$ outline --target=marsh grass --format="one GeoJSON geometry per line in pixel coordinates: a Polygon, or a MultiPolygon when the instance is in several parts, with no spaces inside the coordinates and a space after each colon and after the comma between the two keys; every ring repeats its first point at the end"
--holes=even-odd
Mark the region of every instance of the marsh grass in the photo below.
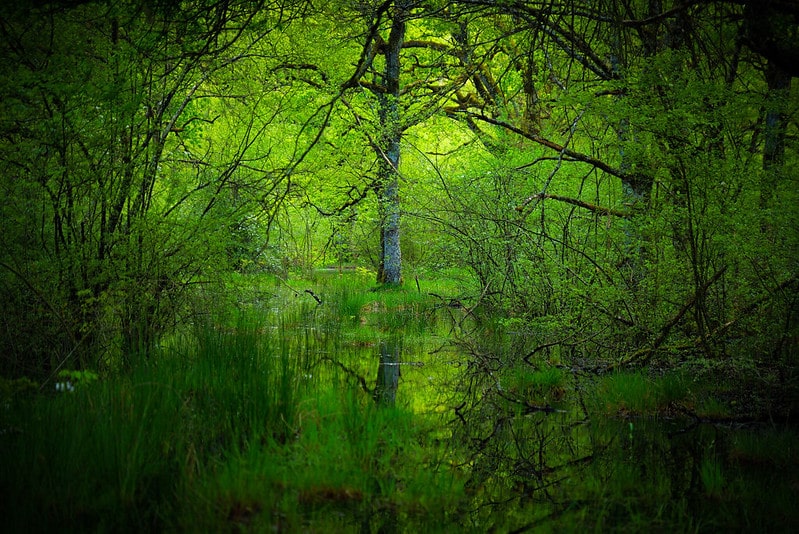
{"type": "Polygon", "coordinates": [[[704,490],[706,496],[713,498],[720,498],[724,492],[725,486],[725,477],[722,465],[719,461],[711,457],[703,460],[700,466],[700,476],[704,490]]]}
{"type": "Polygon", "coordinates": [[[513,397],[520,399],[534,405],[541,405],[557,403],[563,400],[568,382],[567,372],[559,368],[546,366],[539,369],[532,369],[524,364],[512,368],[504,373],[503,385],[513,397]]]}
{"type": "Polygon", "coordinates": [[[363,288],[356,289],[346,279],[338,278],[327,281],[326,290],[331,292],[332,296],[331,304],[326,311],[328,319],[355,326],[366,326],[366,330],[379,333],[387,333],[402,332],[404,337],[421,337],[436,331],[442,319],[436,307],[437,301],[428,294],[419,292],[414,288],[400,286],[367,290],[363,288]]]}
{"type": "Polygon", "coordinates": [[[595,390],[593,402],[596,409],[607,414],[634,414],[651,413],[657,410],[658,404],[657,392],[652,381],[642,373],[618,372],[601,378],[595,390]]]}
{"type": "Polygon", "coordinates": [[[639,371],[633,372],[616,372],[599,378],[591,392],[589,401],[593,412],[609,415],[653,415],[666,414],[675,404],[694,403],[690,380],[680,370],[653,377],[639,371]]]}
{"type": "Polygon", "coordinates": [[[178,472],[179,414],[180,402],[174,390],[156,380],[139,381],[134,378],[111,383],[106,381],[70,393],[37,398],[19,410],[15,436],[2,440],[2,492],[7,522],[23,530],[48,530],[57,525],[67,525],[76,530],[118,530],[128,528],[152,529],[158,524],[168,502],[170,480],[178,472]]]}
{"type": "Polygon", "coordinates": [[[1,440],[2,456],[15,460],[2,462],[2,493],[11,515],[20,524],[46,529],[59,524],[87,530],[153,529],[162,527],[181,479],[192,477],[232,450],[245,449],[254,443],[285,442],[292,438],[296,426],[301,362],[285,340],[265,333],[260,325],[243,323],[231,332],[210,327],[197,328],[193,335],[171,340],[163,350],[125,376],[112,377],[53,396],[39,396],[17,411],[13,427],[19,431],[1,440]]]}
{"type": "MultiPolygon", "coordinates": [[[[380,307],[369,319],[377,322],[378,337],[398,334],[393,330],[425,324],[422,299],[403,290],[381,293],[355,289],[348,283],[327,280],[313,292],[324,297],[324,306],[296,292],[271,303],[245,301],[234,309],[213,310],[200,321],[163,341],[157,351],[124,374],[111,375],[47,395],[12,394],[3,396],[7,408],[0,418],[0,494],[5,522],[15,531],[151,531],[155,530],[222,531],[241,528],[301,530],[307,526],[329,527],[398,521],[397,510],[408,521],[427,526],[461,495],[454,473],[428,467],[441,464],[438,448],[421,447],[432,424],[405,408],[379,408],[343,375],[323,365],[324,358],[340,351],[348,324],[335,319],[345,312],[359,315],[350,325],[358,328],[370,305],[380,307]],[[396,323],[377,317],[391,308],[401,316],[396,323]]],[[[271,288],[278,295],[284,286],[271,288]]]]}

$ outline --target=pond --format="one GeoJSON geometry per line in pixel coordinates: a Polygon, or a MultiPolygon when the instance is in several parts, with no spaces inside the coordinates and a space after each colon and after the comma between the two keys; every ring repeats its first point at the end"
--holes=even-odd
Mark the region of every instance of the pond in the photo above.
{"type": "MultiPolygon", "coordinates": [[[[339,308],[333,321],[321,311],[314,317],[318,328],[337,331],[334,349],[323,349],[328,370],[342,372],[379,406],[399,406],[421,417],[435,416],[438,444],[445,443],[447,462],[464,477],[464,501],[458,504],[456,516],[448,516],[458,527],[478,531],[564,530],[747,531],[787,531],[799,527],[795,503],[799,501],[799,459],[796,429],[767,424],[697,417],[690,409],[692,383],[683,376],[657,382],[637,373],[630,378],[597,376],[563,365],[521,364],[500,350],[479,353],[464,339],[478,331],[465,323],[468,311],[448,303],[402,293],[371,296],[344,315],[339,308]],[[654,390],[664,389],[672,396],[650,406],[616,398],[615,389],[640,389],[644,399],[654,390]]],[[[341,306],[342,294],[335,299],[341,306]]]]}

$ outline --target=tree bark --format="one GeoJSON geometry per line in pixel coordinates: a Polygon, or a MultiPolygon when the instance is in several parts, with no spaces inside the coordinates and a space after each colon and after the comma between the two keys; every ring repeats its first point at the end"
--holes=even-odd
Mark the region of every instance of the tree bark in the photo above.
{"type": "Polygon", "coordinates": [[[399,0],[394,3],[394,10],[389,38],[385,48],[384,93],[378,95],[379,101],[379,115],[381,130],[381,139],[378,147],[379,169],[378,199],[381,221],[381,247],[377,282],[385,284],[401,284],[400,213],[399,180],[398,170],[400,162],[400,145],[402,134],[399,118],[400,76],[400,55],[405,35],[406,19],[409,8],[408,0],[399,0]]]}

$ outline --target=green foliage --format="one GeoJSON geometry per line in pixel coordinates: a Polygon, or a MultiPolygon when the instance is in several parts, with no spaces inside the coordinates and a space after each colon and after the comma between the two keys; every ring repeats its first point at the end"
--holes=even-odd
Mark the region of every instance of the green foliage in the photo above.
{"type": "Polygon", "coordinates": [[[696,19],[652,16],[651,33],[639,33],[582,12],[560,30],[566,42],[540,34],[531,21],[546,16],[521,5],[517,14],[502,2],[468,10],[420,5],[405,27],[412,46],[400,52],[399,94],[386,99],[384,47],[366,55],[378,33],[385,42],[393,11],[377,13],[367,6],[270,6],[254,14],[246,1],[217,10],[201,4],[154,11],[121,4],[108,11],[89,4],[64,6],[50,17],[36,17],[37,9],[8,9],[1,90],[6,104],[0,158],[4,172],[4,220],[3,297],[10,305],[5,331],[24,333],[25,342],[3,339],[5,374],[47,376],[67,361],[69,367],[120,368],[148,352],[193,312],[194,288],[229,270],[308,273],[317,266],[354,264],[377,270],[381,263],[379,195],[386,112],[397,107],[392,136],[401,139],[402,253],[414,275],[467,266],[474,276],[473,295],[488,315],[530,324],[547,345],[560,336],[562,355],[578,358],[590,353],[604,364],[658,358],[728,357],[734,368],[755,354],[784,356],[796,332],[792,294],[795,289],[795,159],[789,122],[765,142],[759,135],[763,113],[788,116],[796,106],[790,92],[775,94],[754,58],[734,48],[739,8],[729,4],[695,12],[696,19]],[[761,143],[782,147],[775,168],[761,143]],[[341,28],[370,28],[375,15],[383,22],[353,37],[341,28]],[[320,39],[337,43],[333,53],[313,45],[320,39]]]}
{"type": "MultiPolygon", "coordinates": [[[[690,375],[675,373],[653,378],[642,373],[611,373],[596,383],[564,366],[524,365],[508,351],[490,381],[475,371],[474,356],[452,351],[441,358],[436,328],[427,328],[427,343],[418,357],[413,350],[416,325],[399,319],[395,330],[412,334],[403,340],[403,358],[425,358],[421,365],[404,368],[395,406],[381,406],[355,377],[374,372],[375,347],[348,348],[345,339],[366,324],[344,324],[334,329],[325,307],[338,310],[357,293],[358,274],[324,274],[311,286],[323,304],[263,275],[232,277],[241,288],[251,284],[278,296],[238,302],[238,308],[210,315],[207,322],[165,339],[150,359],[123,373],[96,379],[94,373],[69,371],[59,378],[84,382],[68,394],[13,394],[0,416],[0,490],[4,515],[10,528],[104,530],[135,529],[154,530],[300,529],[339,530],[396,525],[399,529],[432,531],[511,530],[533,522],[563,532],[657,524],[667,530],[681,530],[700,523],[725,528],[745,521],[766,527],[795,519],[778,511],[791,509],[795,432],[732,431],[725,426],[695,425],[692,420],[644,417],[677,402],[689,408],[696,384],[690,375]],[[462,404],[454,389],[465,377],[481,395],[462,404]],[[774,472],[789,474],[775,487],[774,472]]],[[[392,314],[401,306],[434,306],[436,302],[395,289],[368,292],[372,278],[362,279],[362,294],[379,308],[365,313],[378,341],[392,314]]],[[[436,283],[438,293],[454,282],[436,283]]],[[[494,365],[491,354],[480,365],[494,365]]]]}
{"type": "MultiPolygon", "coordinates": [[[[274,168],[291,159],[271,148],[284,145],[269,125],[283,117],[270,109],[275,100],[252,105],[234,95],[246,86],[248,77],[237,76],[250,57],[269,57],[258,44],[284,16],[290,19],[295,13],[252,12],[246,2],[217,11],[202,3],[173,10],[152,10],[122,3],[110,9],[89,4],[61,7],[47,17],[33,10],[7,10],[0,92],[9,105],[1,126],[0,156],[4,194],[19,200],[4,205],[1,215],[9,224],[2,255],[3,298],[14,305],[4,330],[28,333],[29,344],[3,337],[3,372],[13,375],[31,374],[45,378],[61,366],[121,369],[155,349],[159,339],[187,318],[197,282],[212,280],[230,269],[275,268],[262,253],[268,240],[263,216],[276,201],[255,189],[279,184],[281,173],[274,168]],[[272,162],[260,164],[262,152],[274,152],[272,162]],[[231,25],[246,31],[227,32],[231,25]]],[[[256,79],[268,84],[269,73],[256,79]]]]}

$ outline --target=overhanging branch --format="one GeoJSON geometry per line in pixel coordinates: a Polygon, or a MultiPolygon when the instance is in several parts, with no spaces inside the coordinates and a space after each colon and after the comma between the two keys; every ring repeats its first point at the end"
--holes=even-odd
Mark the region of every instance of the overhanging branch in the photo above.
{"type": "Polygon", "coordinates": [[[551,149],[575,160],[589,164],[611,175],[619,178],[625,182],[631,182],[636,179],[634,176],[624,172],[602,161],[588,155],[572,150],[553,141],[540,136],[534,133],[528,132],[507,122],[482,114],[472,113],[468,113],[468,115],[482,121],[505,129],[536,143],[551,149]]]}
{"type": "Polygon", "coordinates": [[[551,194],[539,193],[529,197],[520,205],[516,207],[517,211],[522,212],[532,201],[537,200],[551,199],[563,202],[580,207],[601,215],[610,215],[625,218],[631,217],[632,213],[611,208],[600,206],[583,201],[579,199],[551,194]]]}

